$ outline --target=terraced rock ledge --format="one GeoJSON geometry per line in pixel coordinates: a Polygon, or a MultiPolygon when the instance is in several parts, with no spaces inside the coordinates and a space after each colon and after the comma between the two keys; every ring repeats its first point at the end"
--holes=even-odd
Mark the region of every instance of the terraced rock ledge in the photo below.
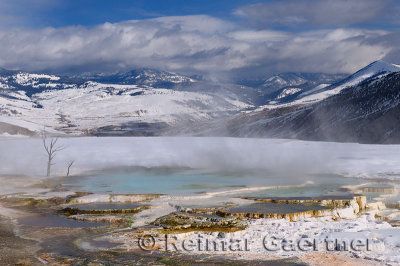
{"type": "Polygon", "coordinates": [[[320,217],[325,216],[330,217],[334,220],[344,218],[355,218],[361,211],[366,209],[367,205],[367,201],[365,196],[357,195],[354,196],[351,195],[347,196],[330,196],[308,197],[244,197],[242,198],[258,202],[240,207],[235,207],[225,212],[225,215],[232,216],[254,218],[288,219],[291,221],[297,221],[301,219],[313,217],[320,217]]]}
{"type": "Polygon", "coordinates": [[[149,201],[160,197],[160,194],[93,194],[80,197],[74,198],[57,211],[58,214],[64,215],[73,220],[89,222],[125,223],[131,224],[133,220],[133,215],[148,209],[152,208],[152,206],[145,203],[149,201]]]}
{"type": "Polygon", "coordinates": [[[211,208],[197,209],[183,208],[181,211],[193,214],[212,215],[216,215],[222,217],[233,217],[257,219],[261,218],[280,219],[288,219],[294,221],[305,218],[326,216],[334,219],[349,218],[355,218],[359,213],[367,208],[367,201],[365,196],[357,195],[349,195],[347,196],[330,196],[308,197],[242,197],[242,199],[250,200],[257,203],[249,203],[248,205],[224,207],[225,208],[211,208]]]}
{"type": "Polygon", "coordinates": [[[109,206],[109,208],[94,208],[97,206],[93,206],[93,208],[84,208],[87,206],[72,206],[64,208],[58,211],[58,213],[63,214],[67,216],[75,215],[88,214],[96,215],[107,214],[134,214],[139,212],[143,210],[151,208],[151,206],[145,205],[135,205],[127,206],[122,208],[117,205],[115,206],[109,206]]]}
{"type": "Polygon", "coordinates": [[[195,231],[212,232],[233,232],[242,230],[246,228],[245,220],[234,217],[223,217],[216,215],[188,214],[190,213],[175,212],[165,216],[159,218],[152,222],[152,225],[159,227],[158,233],[165,234],[173,234],[189,232],[195,231]]]}
{"type": "Polygon", "coordinates": [[[72,204],[93,203],[97,203],[101,202],[106,203],[106,202],[111,203],[134,203],[147,201],[158,198],[162,196],[162,194],[93,194],[81,197],[72,199],[69,203],[72,204]]]}
{"type": "Polygon", "coordinates": [[[360,195],[348,195],[344,196],[340,195],[341,196],[329,196],[307,197],[241,197],[245,199],[264,202],[268,203],[285,204],[293,204],[314,205],[318,205],[327,207],[332,208],[342,208],[350,206],[356,204],[359,206],[359,210],[366,210],[367,202],[366,196],[360,195]]]}
{"type": "Polygon", "coordinates": [[[377,184],[373,185],[365,186],[361,188],[362,192],[367,193],[377,193],[390,194],[395,192],[396,191],[395,187],[387,184],[377,184]]]}
{"type": "Polygon", "coordinates": [[[127,224],[132,222],[132,215],[151,208],[152,207],[148,205],[118,204],[82,204],[82,206],[77,205],[74,205],[58,210],[57,213],[67,216],[69,220],[70,219],[78,221],[108,223],[119,224],[123,223],[127,224]]]}

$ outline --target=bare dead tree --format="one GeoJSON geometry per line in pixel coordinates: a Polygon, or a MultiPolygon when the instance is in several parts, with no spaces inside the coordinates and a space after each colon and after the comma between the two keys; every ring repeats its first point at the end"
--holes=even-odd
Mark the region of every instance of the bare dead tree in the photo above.
{"type": "Polygon", "coordinates": [[[74,163],[74,160],[70,161],[69,160],[67,167],[67,172],[66,176],[68,177],[70,173],[70,169],[74,163]]]}
{"type": "Polygon", "coordinates": [[[44,128],[42,135],[42,140],[44,148],[48,156],[47,167],[47,177],[50,177],[51,171],[51,166],[54,165],[52,162],[58,152],[64,149],[64,147],[59,145],[57,145],[58,139],[58,137],[54,138],[51,138],[48,142],[45,129],[44,128]]]}

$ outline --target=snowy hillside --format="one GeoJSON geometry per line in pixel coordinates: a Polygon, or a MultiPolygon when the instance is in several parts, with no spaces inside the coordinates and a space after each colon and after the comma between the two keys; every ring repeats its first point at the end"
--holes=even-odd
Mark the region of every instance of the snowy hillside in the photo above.
{"type": "MultiPolygon", "coordinates": [[[[339,93],[344,89],[349,87],[354,86],[374,78],[381,77],[390,73],[400,71],[400,66],[382,61],[376,61],[341,81],[331,85],[327,84],[321,84],[313,88],[303,92],[296,94],[296,98],[291,98],[290,101],[278,102],[280,101],[271,101],[269,104],[259,107],[259,110],[266,108],[270,109],[275,108],[279,108],[288,106],[309,104],[317,102],[339,93]]],[[[282,99],[278,98],[274,100],[282,99]]]]}
{"type": "Polygon", "coordinates": [[[87,80],[103,83],[113,84],[134,85],[144,85],[153,87],[158,88],[170,88],[177,85],[187,85],[198,82],[198,81],[192,78],[174,73],[170,72],[162,71],[151,69],[138,69],[125,72],[119,72],[112,74],[86,74],[78,75],[75,77],[87,80]]]}
{"type": "MultiPolygon", "coordinates": [[[[282,108],[267,109],[260,111],[249,112],[238,116],[231,120],[222,131],[227,132],[232,136],[293,138],[307,140],[317,140],[347,142],[374,143],[396,144],[400,143],[400,115],[400,71],[385,75],[379,74],[377,78],[366,81],[356,86],[345,88],[339,93],[316,103],[302,106],[294,105],[282,108]]],[[[343,87],[350,83],[363,73],[358,72],[353,79],[343,83],[343,87]]]]}
{"type": "MultiPolygon", "coordinates": [[[[12,73],[3,71],[0,75],[0,121],[3,125],[0,129],[0,133],[15,134],[26,134],[19,127],[29,130],[29,136],[45,126],[50,130],[75,134],[89,133],[108,126],[119,127],[125,123],[129,123],[132,128],[132,123],[161,124],[165,127],[178,123],[206,120],[224,116],[232,112],[237,112],[250,106],[246,103],[239,101],[236,97],[222,96],[216,94],[175,90],[162,88],[156,88],[145,85],[132,85],[110,84],[59,77],[54,75],[36,74],[21,72],[12,73]]],[[[165,73],[160,76],[148,73],[147,84],[160,81],[164,77],[164,81],[177,83],[181,82],[192,82],[193,80],[179,76],[165,76],[165,73]]]]}
{"type": "Polygon", "coordinates": [[[325,87],[338,82],[347,77],[347,75],[341,74],[311,73],[293,73],[290,72],[286,73],[282,73],[253,80],[241,81],[241,84],[248,84],[257,89],[258,97],[254,102],[262,106],[267,105],[276,105],[290,102],[296,99],[300,94],[308,92],[317,88],[325,87]]]}
{"type": "Polygon", "coordinates": [[[261,86],[262,88],[271,89],[269,88],[276,90],[286,87],[297,86],[301,85],[307,82],[309,80],[304,79],[301,75],[297,75],[293,73],[284,73],[286,74],[281,74],[275,75],[265,80],[265,81],[261,86]]]}
{"type": "MultiPolygon", "coordinates": [[[[375,82],[386,84],[390,86],[397,83],[392,80],[386,80],[389,74],[400,70],[400,66],[380,61],[376,61],[357,72],[338,82],[339,75],[315,73],[285,73],[266,78],[261,87],[255,88],[234,84],[224,84],[195,79],[173,73],[148,69],[135,70],[110,75],[98,74],[84,74],[70,77],[66,77],[41,73],[30,73],[0,69],[0,135],[35,135],[45,127],[54,133],[80,135],[127,135],[144,136],[184,134],[189,135],[215,135],[296,137],[306,139],[330,139],[331,133],[317,134],[320,123],[310,118],[310,112],[315,117],[335,117],[337,126],[349,119],[366,116],[372,111],[360,103],[366,99],[360,99],[361,93],[354,93],[350,106],[348,98],[331,105],[331,111],[315,106],[326,101],[330,101],[350,88],[368,84],[365,91],[369,100],[368,107],[377,106],[384,110],[388,100],[383,93],[372,93],[375,82]]],[[[384,128],[388,130],[386,140],[379,137],[365,137],[365,142],[397,141],[396,137],[389,136],[394,129],[386,127],[386,122],[384,128]]],[[[382,85],[387,93],[392,105],[398,103],[396,91],[382,85]]],[[[357,135],[361,127],[369,121],[359,120],[357,135]]],[[[347,137],[343,141],[358,141],[357,137],[353,138],[347,137]]],[[[386,116],[383,111],[377,110],[376,115],[386,116]]],[[[331,128],[332,122],[324,127],[331,128]]]]}

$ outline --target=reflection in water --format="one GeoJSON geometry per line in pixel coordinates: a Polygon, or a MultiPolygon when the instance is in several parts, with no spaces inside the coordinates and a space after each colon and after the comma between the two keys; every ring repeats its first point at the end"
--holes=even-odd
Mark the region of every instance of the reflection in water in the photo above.
{"type": "Polygon", "coordinates": [[[60,216],[51,214],[44,214],[42,215],[29,216],[18,219],[18,223],[25,226],[31,226],[47,228],[59,227],[76,228],[86,228],[106,225],[106,223],[96,223],[84,222],[73,220],[68,219],[64,216],[60,216]]]}

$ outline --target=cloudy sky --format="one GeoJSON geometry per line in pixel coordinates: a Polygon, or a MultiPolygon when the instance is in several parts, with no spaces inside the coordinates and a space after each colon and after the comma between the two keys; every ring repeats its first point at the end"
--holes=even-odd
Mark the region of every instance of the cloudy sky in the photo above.
{"type": "Polygon", "coordinates": [[[118,0],[0,0],[0,67],[11,69],[21,69],[33,71],[78,72],[112,72],[141,67],[148,67],[188,74],[199,74],[214,79],[248,78],[282,72],[308,72],[351,73],[375,60],[381,59],[394,63],[400,64],[400,0],[294,0],[272,1],[232,0],[118,0]]]}

